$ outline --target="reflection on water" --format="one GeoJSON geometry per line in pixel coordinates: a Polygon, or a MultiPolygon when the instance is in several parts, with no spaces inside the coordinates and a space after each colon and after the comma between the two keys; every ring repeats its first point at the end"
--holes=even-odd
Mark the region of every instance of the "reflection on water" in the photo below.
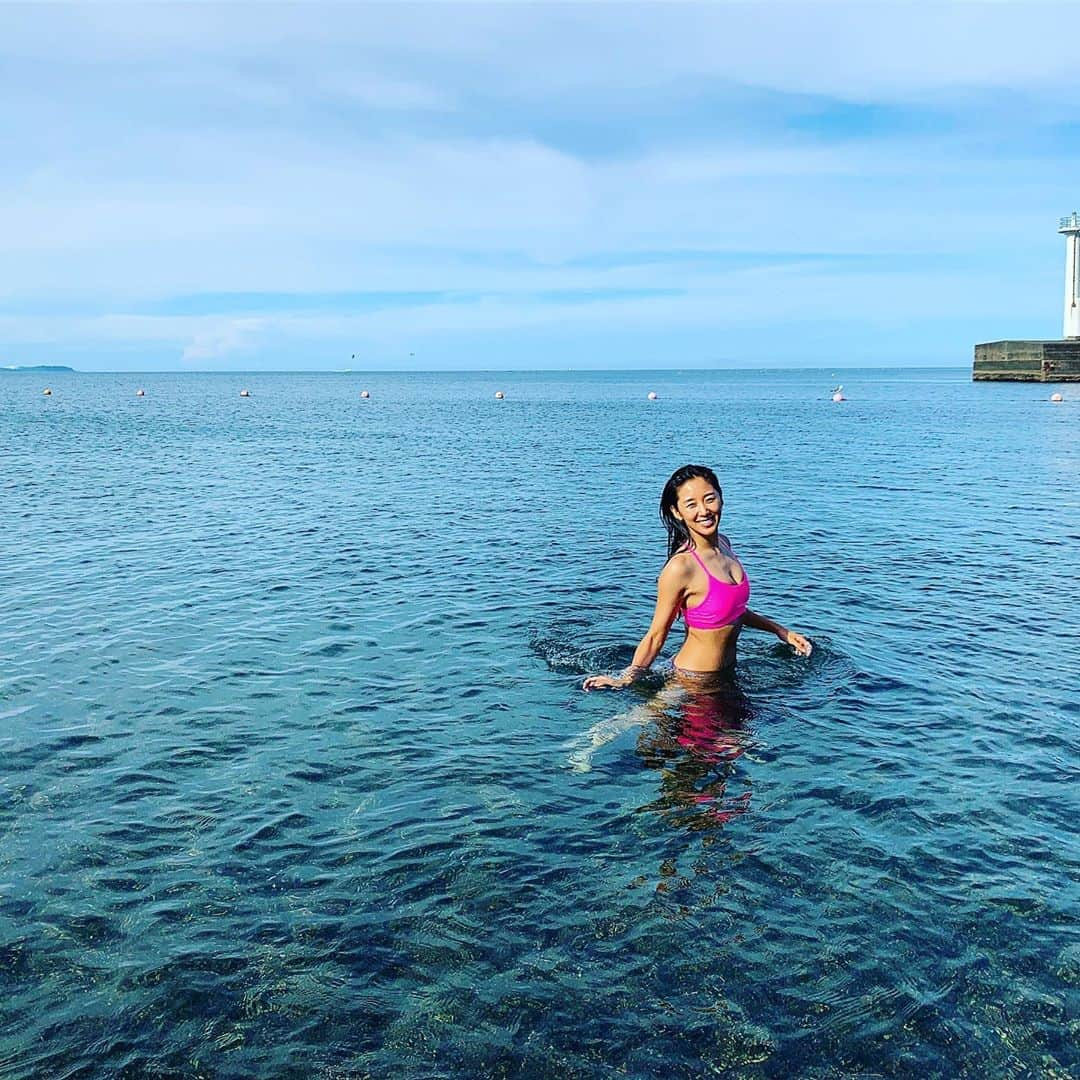
{"type": "Polygon", "coordinates": [[[734,678],[696,685],[684,676],[675,675],[669,684],[645,706],[652,714],[652,723],[643,727],[637,741],[636,755],[649,767],[660,771],[660,790],[656,799],[640,807],[638,812],[655,812],[668,822],[695,830],[717,829],[750,809],[751,787],[749,776],[740,775],[737,762],[752,744],[752,706],[734,678]]]}
{"type": "Polygon", "coordinates": [[[660,791],[655,799],[638,808],[639,813],[656,813],[667,822],[694,830],[707,830],[719,827],[750,809],[751,785],[749,777],[738,774],[737,761],[752,745],[752,705],[733,673],[703,678],[675,670],[647,700],[592,726],[568,757],[568,766],[579,773],[589,771],[599,750],[626,734],[637,731],[635,755],[649,768],[660,772],[660,791]]]}

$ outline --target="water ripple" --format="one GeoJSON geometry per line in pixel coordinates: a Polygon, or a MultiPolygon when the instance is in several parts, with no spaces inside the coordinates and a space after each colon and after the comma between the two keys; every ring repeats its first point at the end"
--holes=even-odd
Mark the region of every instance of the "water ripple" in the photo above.
{"type": "Polygon", "coordinates": [[[832,409],[815,373],[693,373],[499,376],[507,401],[492,401],[488,376],[365,375],[377,394],[360,404],[349,376],[258,376],[255,397],[241,403],[228,376],[140,376],[149,396],[134,400],[124,376],[57,376],[48,400],[30,376],[0,375],[6,530],[0,602],[0,832],[0,1071],[5,1077],[518,1076],[1062,1076],[1076,1073],[1077,775],[1080,593],[1067,559],[1080,537],[1078,410],[1041,408],[1038,387],[975,385],[954,372],[850,373],[846,409],[832,409]],[[678,696],[658,677],[623,695],[580,694],[583,674],[624,666],[645,626],[664,547],[654,507],[661,480],[684,459],[717,463],[726,487],[725,524],[754,580],[755,606],[812,634],[817,649],[808,663],[761,635],[744,635],[737,684],[722,695],[678,696]]]}

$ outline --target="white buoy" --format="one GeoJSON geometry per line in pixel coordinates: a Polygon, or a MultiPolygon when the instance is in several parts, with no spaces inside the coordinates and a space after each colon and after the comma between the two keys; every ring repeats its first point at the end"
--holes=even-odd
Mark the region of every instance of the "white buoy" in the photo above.
{"type": "Polygon", "coordinates": [[[250,397],[251,395],[249,389],[242,389],[240,392],[240,396],[245,397],[250,397]]]}
{"type": "Polygon", "coordinates": [[[648,400],[653,401],[658,400],[658,396],[656,392],[650,391],[647,396],[648,400]]]}
{"type": "Polygon", "coordinates": [[[506,397],[503,391],[500,390],[495,392],[495,398],[498,400],[502,400],[506,397]]]}
{"type": "Polygon", "coordinates": [[[136,390],[136,397],[145,397],[145,390],[140,388],[136,390]]]}
{"type": "Polygon", "coordinates": [[[835,403],[841,403],[847,400],[841,392],[837,391],[838,392],[833,393],[831,400],[835,403]]]}
{"type": "Polygon", "coordinates": [[[51,396],[53,392],[50,388],[46,387],[43,391],[43,396],[51,396]]]}
{"type": "Polygon", "coordinates": [[[365,400],[370,398],[370,392],[366,389],[361,391],[360,397],[365,400]]]}
{"type": "Polygon", "coordinates": [[[1056,403],[1060,403],[1064,401],[1063,396],[1060,392],[1055,392],[1050,396],[1050,401],[1056,403]]]}

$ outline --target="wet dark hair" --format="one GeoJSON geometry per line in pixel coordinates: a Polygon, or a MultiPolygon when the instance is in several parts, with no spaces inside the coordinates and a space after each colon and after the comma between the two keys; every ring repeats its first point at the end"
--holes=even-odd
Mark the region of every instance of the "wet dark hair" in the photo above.
{"type": "Polygon", "coordinates": [[[716,489],[722,500],[722,490],[715,472],[706,466],[689,464],[681,467],[674,472],[665,484],[661,496],[659,513],[668,533],[668,559],[691,544],[689,532],[684,524],[675,517],[673,512],[678,500],[678,489],[689,480],[697,478],[703,479],[716,489]]]}

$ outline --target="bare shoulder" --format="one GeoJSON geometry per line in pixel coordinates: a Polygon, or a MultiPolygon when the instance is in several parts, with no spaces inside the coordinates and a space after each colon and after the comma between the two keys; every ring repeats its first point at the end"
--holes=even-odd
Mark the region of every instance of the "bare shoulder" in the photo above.
{"type": "Polygon", "coordinates": [[[733,552],[733,546],[729,537],[725,534],[718,533],[717,536],[720,541],[724,544],[729,552],[733,552]]]}
{"type": "Polygon", "coordinates": [[[679,552],[672,556],[663,567],[658,578],[659,583],[684,584],[693,574],[694,562],[689,552],[679,552]]]}

